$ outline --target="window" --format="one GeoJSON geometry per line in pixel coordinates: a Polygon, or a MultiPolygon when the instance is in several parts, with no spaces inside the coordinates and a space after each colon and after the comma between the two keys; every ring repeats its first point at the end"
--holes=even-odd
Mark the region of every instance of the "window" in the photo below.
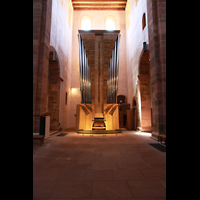
{"type": "Polygon", "coordinates": [[[106,30],[115,30],[115,18],[112,16],[107,16],[106,19],[106,30]]]}
{"type": "Polygon", "coordinates": [[[143,31],[146,26],[146,17],[144,12],[142,19],[142,29],[143,31]]]}
{"type": "Polygon", "coordinates": [[[81,19],[81,30],[91,30],[91,17],[89,16],[83,16],[81,19]]]}

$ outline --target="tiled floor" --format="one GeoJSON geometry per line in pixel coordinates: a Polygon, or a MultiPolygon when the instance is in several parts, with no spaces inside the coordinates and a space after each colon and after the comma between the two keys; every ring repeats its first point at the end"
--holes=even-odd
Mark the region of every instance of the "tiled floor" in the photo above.
{"type": "Polygon", "coordinates": [[[150,139],[148,135],[143,134],[141,135],[134,131],[123,131],[122,134],[114,135],[97,135],[93,136],[87,135],[79,135],[74,132],[69,132],[65,137],[56,137],[57,133],[44,141],[44,145],[39,146],[39,141],[33,141],[33,199],[54,200],[130,200],[166,200],[166,153],[158,150],[147,143],[158,143],[154,140],[150,139]]]}

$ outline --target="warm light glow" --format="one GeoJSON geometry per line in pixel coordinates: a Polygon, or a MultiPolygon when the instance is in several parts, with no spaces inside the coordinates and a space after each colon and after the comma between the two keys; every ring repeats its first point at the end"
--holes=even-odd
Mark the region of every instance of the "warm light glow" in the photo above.
{"type": "Polygon", "coordinates": [[[97,134],[93,133],[89,134],[85,133],[78,133],[76,134],[80,136],[95,137],[107,137],[105,136],[110,137],[122,137],[121,133],[111,134],[108,133],[104,134],[98,134],[100,133],[97,134]]]}
{"type": "Polygon", "coordinates": [[[134,134],[145,136],[149,136],[150,138],[151,134],[152,133],[141,132],[137,132],[134,134]]]}
{"type": "Polygon", "coordinates": [[[106,25],[106,29],[109,30],[114,30],[115,28],[115,26],[113,20],[109,19],[111,20],[107,20],[106,25]]]}
{"type": "Polygon", "coordinates": [[[75,88],[71,88],[73,93],[74,91],[75,93],[75,88]]]}
{"type": "Polygon", "coordinates": [[[115,30],[115,18],[112,16],[107,16],[106,19],[106,30],[115,30]]]}
{"type": "Polygon", "coordinates": [[[91,17],[89,16],[83,16],[81,19],[81,29],[84,30],[91,30],[91,17]]]}

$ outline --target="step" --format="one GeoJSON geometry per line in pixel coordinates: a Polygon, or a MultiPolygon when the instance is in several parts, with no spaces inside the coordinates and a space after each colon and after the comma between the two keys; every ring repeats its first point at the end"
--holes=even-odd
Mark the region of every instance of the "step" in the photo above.
{"type": "Polygon", "coordinates": [[[122,133],[122,130],[121,129],[109,130],[82,130],[80,129],[76,131],[77,133],[82,134],[115,134],[122,133]]]}

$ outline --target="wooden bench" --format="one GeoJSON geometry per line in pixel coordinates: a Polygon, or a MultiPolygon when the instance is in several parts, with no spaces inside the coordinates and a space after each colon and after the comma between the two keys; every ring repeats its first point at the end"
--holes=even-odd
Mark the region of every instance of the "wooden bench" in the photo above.
{"type": "Polygon", "coordinates": [[[40,140],[40,145],[43,145],[44,143],[44,135],[33,135],[33,141],[35,139],[36,140],[40,140]]]}
{"type": "Polygon", "coordinates": [[[158,135],[158,142],[161,141],[161,144],[163,140],[166,146],[166,135],[158,135]]]}

